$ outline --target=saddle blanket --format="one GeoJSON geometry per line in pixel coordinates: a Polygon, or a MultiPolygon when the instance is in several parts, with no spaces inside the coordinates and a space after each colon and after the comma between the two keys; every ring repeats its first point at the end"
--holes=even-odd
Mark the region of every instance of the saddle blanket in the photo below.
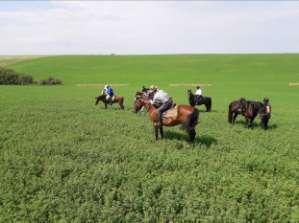
{"type": "Polygon", "coordinates": [[[176,104],[176,106],[168,110],[163,113],[163,118],[169,118],[176,119],[178,115],[178,107],[176,104]]]}

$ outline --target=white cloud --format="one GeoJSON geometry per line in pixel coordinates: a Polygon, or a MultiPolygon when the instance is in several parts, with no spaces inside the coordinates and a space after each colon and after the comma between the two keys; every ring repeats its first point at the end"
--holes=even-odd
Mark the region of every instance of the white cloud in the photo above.
{"type": "MultiPolygon", "coordinates": [[[[243,4],[239,2],[166,2],[153,1],[111,2],[92,1],[88,2],[80,1],[51,1],[47,7],[34,7],[18,8],[14,11],[1,10],[1,1],[0,5],[0,21],[1,31],[0,54],[63,54],[118,53],[122,54],[173,53],[237,52],[299,52],[297,41],[299,37],[299,31],[295,27],[299,27],[299,2],[271,2],[267,3],[253,2],[243,4]]],[[[31,1],[26,4],[36,4],[31,1]]]]}

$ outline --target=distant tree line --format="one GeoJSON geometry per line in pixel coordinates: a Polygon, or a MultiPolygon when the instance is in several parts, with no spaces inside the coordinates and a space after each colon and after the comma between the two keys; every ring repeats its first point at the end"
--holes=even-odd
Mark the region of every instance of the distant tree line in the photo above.
{"type": "Polygon", "coordinates": [[[6,68],[0,67],[0,85],[28,85],[32,84],[49,85],[55,85],[62,84],[62,81],[56,78],[50,77],[49,77],[46,79],[40,80],[38,81],[34,80],[32,76],[27,74],[21,73],[18,72],[12,69],[8,69],[6,68]]]}

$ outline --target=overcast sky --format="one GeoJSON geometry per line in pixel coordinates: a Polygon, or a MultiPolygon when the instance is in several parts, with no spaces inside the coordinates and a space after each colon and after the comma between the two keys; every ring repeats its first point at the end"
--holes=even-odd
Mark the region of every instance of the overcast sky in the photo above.
{"type": "Polygon", "coordinates": [[[248,2],[238,1],[106,1],[0,1],[0,55],[33,54],[106,54],[114,53],[119,54],[159,54],[182,53],[242,53],[299,52],[299,1],[252,1],[248,2]]]}

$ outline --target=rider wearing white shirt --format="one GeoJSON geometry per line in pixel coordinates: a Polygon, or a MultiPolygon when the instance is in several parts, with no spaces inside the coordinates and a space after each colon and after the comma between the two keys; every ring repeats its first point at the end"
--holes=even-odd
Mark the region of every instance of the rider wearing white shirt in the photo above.
{"type": "Polygon", "coordinates": [[[201,96],[202,95],[202,91],[198,85],[198,88],[195,93],[195,95],[197,95],[201,96]]]}
{"type": "Polygon", "coordinates": [[[162,90],[156,90],[156,92],[151,103],[152,104],[156,107],[157,107],[158,117],[159,125],[162,125],[162,115],[166,110],[170,109],[173,103],[172,100],[167,93],[162,90]]]}
{"type": "Polygon", "coordinates": [[[198,87],[197,85],[195,95],[195,99],[197,103],[196,104],[201,100],[203,96],[202,95],[202,90],[199,85],[198,87]]]}

